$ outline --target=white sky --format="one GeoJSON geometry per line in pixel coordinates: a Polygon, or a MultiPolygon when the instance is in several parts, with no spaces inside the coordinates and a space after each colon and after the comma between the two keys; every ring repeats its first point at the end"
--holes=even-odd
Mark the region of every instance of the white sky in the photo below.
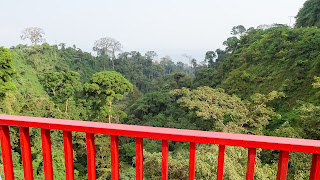
{"type": "MultiPolygon", "coordinates": [[[[295,16],[306,0],[184,0],[72,0],[30,0],[26,1],[18,0],[0,0],[0,46],[8,47],[19,44],[25,44],[28,42],[20,40],[21,31],[25,28],[34,26],[43,28],[46,34],[46,39],[49,44],[58,44],[62,42],[67,43],[67,46],[75,45],[85,51],[92,52],[92,48],[94,41],[102,37],[113,37],[122,43],[125,51],[129,51],[136,50],[144,53],[148,50],[153,50],[158,53],[159,58],[168,55],[172,57],[174,61],[180,61],[188,62],[181,55],[185,53],[196,58],[199,62],[203,60],[205,52],[209,50],[214,50],[218,48],[223,48],[222,43],[230,36],[230,31],[233,26],[241,24],[247,28],[252,27],[256,27],[262,24],[271,24],[276,23],[285,24],[289,24],[290,20],[289,16],[295,16]]],[[[294,18],[291,19],[293,24],[294,18]]]]}

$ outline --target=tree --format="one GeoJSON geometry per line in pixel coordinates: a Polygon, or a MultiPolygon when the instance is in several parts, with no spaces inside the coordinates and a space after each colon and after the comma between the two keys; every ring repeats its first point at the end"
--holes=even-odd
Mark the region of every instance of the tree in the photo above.
{"type": "Polygon", "coordinates": [[[175,69],[174,70],[175,66],[174,62],[173,62],[171,57],[169,56],[164,56],[166,57],[162,57],[160,61],[160,65],[161,63],[165,68],[166,75],[167,74],[171,74],[175,69]]]}
{"type": "Polygon", "coordinates": [[[110,58],[111,58],[112,64],[114,70],[114,65],[115,53],[120,51],[122,50],[122,46],[120,42],[112,38],[108,37],[103,37],[105,38],[100,38],[100,39],[95,41],[93,49],[95,52],[96,50],[98,55],[104,54],[110,58]]]}
{"type": "Polygon", "coordinates": [[[195,76],[196,72],[197,65],[198,67],[197,60],[194,58],[193,57],[190,61],[191,67],[193,71],[192,74],[193,72],[193,76],[195,76]]]}
{"type": "Polygon", "coordinates": [[[320,1],[318,0],[307,0],[296,16],[296,23],[295,27],[310,27],[314,26],[319,28],[320,26],[320,1]]]}
{"type": "Polygon", "coordinates": [[[240,41],[237,37],[233,36],[235,37],[230,37],[225,41],[223,43],[224,46],[228,46],[226,48],[226,50],[232,53],[235,49],[236,50],[240,42],[240,41]]]}
{"type": "Polygon", "coordinates": [[[179,62],[178,60],[177,65],[179,71],[183,71],[184,65],[184,63],[180,61],[179,62]]]}
{"type": "Polygon", "coordinates": [[[6,92],[11,90],[15,90],[15,86],[13,80],[12,82],[12,78],[15,73],[14,69],[13,71],[13,66],[12,62],[13,60],[13,56],[11,52],[7,49],[3,47],[0,47],[0,88],[0,101],[2,97],[3,99],[4,97],[6,92]]]}
{"type": "Polygon", "coordinates": [[[191,56],[186,54],[183,54],[182,56],[188,59],[191,66],[192,72],[189,74],[192,74],[192,76],[195,76],[196,72],[196,69],[198,65],[197,62],[197,60],[191,56]]]}
{"type": "Polygon", "coordinates": [[[53,97],[56,103],[57,102],[62,99],[65,104],[65,112],[67,112],[68,108],[69,99],[74,96],[76,92],[78,92],[82,91],[82,85],[80,81],[80,74],[76,72],[70,71],[66,73],[62,71],[63,72],[54,72],[50,71],[52,72],[47,72],[43,74],[41,78],[42,78],[44,86],[49,92],[53,97]]]}
{"type": "Polygon", "coordinates": [[[62,50],[65,50],[66,44],[67,43],[61,43],[57,46],[61,47],[62,50]]]}
{"type": "Polygon", "coordinates": [[[156,52],[154,51],[149,51],[145,53],[146,58],[151,58],[149,59],[154,60],[154,58],[158,56],[156,52]]]}
{"type": "Polygon", "coordinates": [[[183,107],[196,110],[196,115],[205,119],[215,119],[217,129],[224,132],[243,133],[262,134],[262,128],[268,124],[268,120],[270,120],[270,116],[277,116],[277,115],[272,108],[266,107],[266,103],[276,98],[282,97],[284,93],[279,93],[275,91],[272,92],[267,95],[257,94],[253,95],[251,101],[243,101],[239,98],[234,95],[231,96],[225,93],[223,89],[215,89],[205,86],[203,87],[199,87],[191,91],[187,88],[177,89],[171,92],[174,95],[182,97],[177,101],[183,107]]]}
{"type": "Polygon", "coordinates": [[[46,88],[49,93],[49,95],[54,96],[56,95],[58,90],[62,84],[63,82],[64,76],[64,72],[55,72],[51,71],[49,72],[45,72],[41,77],[42,80],[45,88],[46,88]]]}
{"type": "MultiPolygon", "coordinates": [[[[319,116],[320,112],[320,106],[316,106],[310,103],[307,103],[298,108],[298,112],[300,116],[300,118],[301,124],[304,130],[308,135],[307,138],[315,139],[319,140],[320,138],[320,133],[319,129],[320,125],[320,120],[319,116]]],[[[314,88],[319,89],[320,87],[320,77],[315,76],[314,78],[315,82],[312,84],[314,88]]]]}
{"type": "Polygon", "coordinates": [[[90,96],[96,99],[100,107],[100,109],[103,114],[107,114],[109,122],[110,123],[111,123],[112,111],[111,112],[112,102],[116,100],[121,100],[124,96],[128,95],[128,93],[133,91],[133,85],[119,73],[114,71],[103,71],[101,72],[96,73],[90,78],[90,83],[86,83],[84,86],[87,96],[90,96]]]}
{"type": "Polygon", "coordinates": [[[232,36],[233,35],[237,35],[242,36],[245,32],[246,34],[246,28],[242,25],[237,25],[239,26],[234,26],[231,31],[232,36]]]}
{"type": "Polygon", "coordinates": [[[320,120],[319,116],[320,114],[320,106],[316,106],[310,103],[306,103],[297,109],[300,116],[300,124],[301,126],[304,130],[307,135],[307,138],[310,139],[314,139],[319,140],[320,138],[320,133],[319,129],[320,125],[320,120]]]}
{"type": "Polygon", "coordinates": [[[30,28],[25,28],[22,32],[21,36],[20,36],[22,40],[29,39],[33,45],[37,45],[38,43],[45,42],[45,38],[43,37],[45,34],[43,29],[38,27],[28,27],[30,28]]]}
{"type": "Polygon", "coordinates": [[[207,51],[205,57],[205,62],[208,62],[209,66],[212,66],[214,62],[214,58],[216,58],[216,53],[213,51],[207,51]]]}

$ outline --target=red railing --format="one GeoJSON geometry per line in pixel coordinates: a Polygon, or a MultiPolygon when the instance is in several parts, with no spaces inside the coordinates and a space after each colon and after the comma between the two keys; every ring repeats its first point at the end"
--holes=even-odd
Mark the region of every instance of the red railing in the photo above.
{"type": "Polygon", "coordinates": [[[256,148],[279,150],[280,152],[279,157],[277,179],[286,180],[289,156],[289,151],[308,153],[312,153],[313,157],[311,163],[310,180],[320,180],[320,141],[299,139],[239,134],[213,132],[150,127],[130,125],[114,124],[82,121],[42,118],[7,115],[0,115],[0,125],[1,147],[5,176],[5,180],[13,180],[14,178],[10,139],[9,130],[8,126],[17,126],[19,127],[24,176],[26,180],[33,179],[32,159],[30,143],[29,128],[41,128],[41,134],[43,154],[44,170],[46,180],[53,180],[53,175],[50,134],[50,130],[62,130],[65,156],[65,161],[66,179],[74,179],[73,149],[72,140],[72,131],[81,132],[86,132],[88,176],[89,180],[96,179],[95,150],[94,134],[106,134],[111,136],[111,142],[110,146],[111,152],[111,176],[113,180],[119,179],[119,151],[118,136],[136,137],[136,179],[140,180],[143,179],[143,138],[156,139],[162,140],[162,179],[168,179],[168,141],[175,141],[190,142],[189,179],[194,179],[195,175],[195,159],[196,143],[214,144],[219,145],[217,176],[218,180],[223,180],[224,162],[225,146],[239,146],[248,148],[248,158],[246,180],[254,180],[254,173],[256,154],[256,148]]]}

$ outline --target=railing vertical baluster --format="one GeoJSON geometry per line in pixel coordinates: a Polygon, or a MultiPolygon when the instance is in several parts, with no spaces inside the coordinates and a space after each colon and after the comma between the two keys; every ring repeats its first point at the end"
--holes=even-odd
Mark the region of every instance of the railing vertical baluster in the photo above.
{"type": "Polygon", "coordinates": [[[22,158],[23,162],[24,178],[24,179],[29,180],[33,180],[33,172],[32,161],[31,148],[30,141],[29,128],[27,127],[19,127],[20,138],[21,150],[22,158]]]}
{"type": "Polygon", "coordinates": [[[119,140],[118,136],[111,136],[111,179],[114,180],[119,180],[119,149],[119,140]]]}
{"type": "Polygon", "coordinates": [[[64,149],[65,163],[65,167],[66,179],[69,180],[71,179],[72,180],[74,179],[74,170],[73,153],[72,135],[72,132],[70,131],[63,131],[63,135],[64,149]]]}
{"type": "Polygon", "coordinates": [[[191,142],[190,145],[190,151],[189,166],[189,180],[194,180],[195,176],[195,157],[196,147],[196,143],[191,142]]]}
{"type": "Polygon", "coordinates": [[[162,180],[168,180],[168,141],[166,140],[162,140],[162,180]]]}
{"type": "Polygon", "coordinates": [[[43,160],[44,166],[44,170],[45,180],[53,180],[53,174],[52,157],[51,144],[50,129],[41,129],[41,134],[42,146],[43,160]]]}
{"type": "Polygon", "coordinates": [[[316,180],[320,179],[320,154],[313,154],[311,166],[310,175],[309,180],[316,180]]]}
{"type": "Polygon", "coordinates": [[[141,138],[136,138],[136,180],[143,180],[143,139],[141,138]]]}
{"type": "Polygon", "coordinates": [[[95,180],[96,178],[96,170],[95,153],[95,141],[94,134],[92,133],[86,133],[86,137],[87,153],[87,160],[88,180],[95,180]]]}
{"type": "Polygon", "coordinates": [[[14,180],[13,164],[11,147],[9,130],[8,126],[4,125],[0,125],[0,131],[1,145],[1,149],[3,162],[5,178],[7,180],[14,180]]]}
{"type": "Polygon", "coordinates": [[[280,151],[279,156],[278,169],[277,176],[277,180],[286,180],[288,167],[289,153],[288,151],[280,151]]]}
{"type": "Polygon", "coordinates": [[[253,180],[254,178],[255,161],[256,159],[256,148],[249,148],[248,152],[248,156],[247,167],[246,180],[253,180]]]}
{"type": "Polygon", "coordinates": [[[217,180],[223,180],[224,167],[224,163],[225,149],[225,145],[219,145],[219,150],[218,161],[217,176],[217,180]]]}

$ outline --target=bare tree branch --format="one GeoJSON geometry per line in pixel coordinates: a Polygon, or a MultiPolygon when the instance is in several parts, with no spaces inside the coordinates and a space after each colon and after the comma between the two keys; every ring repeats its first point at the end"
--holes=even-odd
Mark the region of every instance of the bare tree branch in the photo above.
{"type": "Polygon", "coordinates": [[[26,28],[23,30],[21,36],[19,37],[23,40],[29,39],[33,45],[37,45],[38,43],[45,42],[45,38],[43,37],[45,34],[43,29],[38,27],[28,27],[30,28],[26,28]]]}
{"type": "Polygon", "coordinates": [[[118,41],[112,38],[108,37],[103,37],[105,38],[100,38],[100,39],[95,41],[93,49],[95,52],[96,50],[98,55],[104,54],[110,58],[112,62],[113,68],[114,70],[114,65],[115,53],[117,52],[121,52],[123,47],[121,43],[118,41]]]}

